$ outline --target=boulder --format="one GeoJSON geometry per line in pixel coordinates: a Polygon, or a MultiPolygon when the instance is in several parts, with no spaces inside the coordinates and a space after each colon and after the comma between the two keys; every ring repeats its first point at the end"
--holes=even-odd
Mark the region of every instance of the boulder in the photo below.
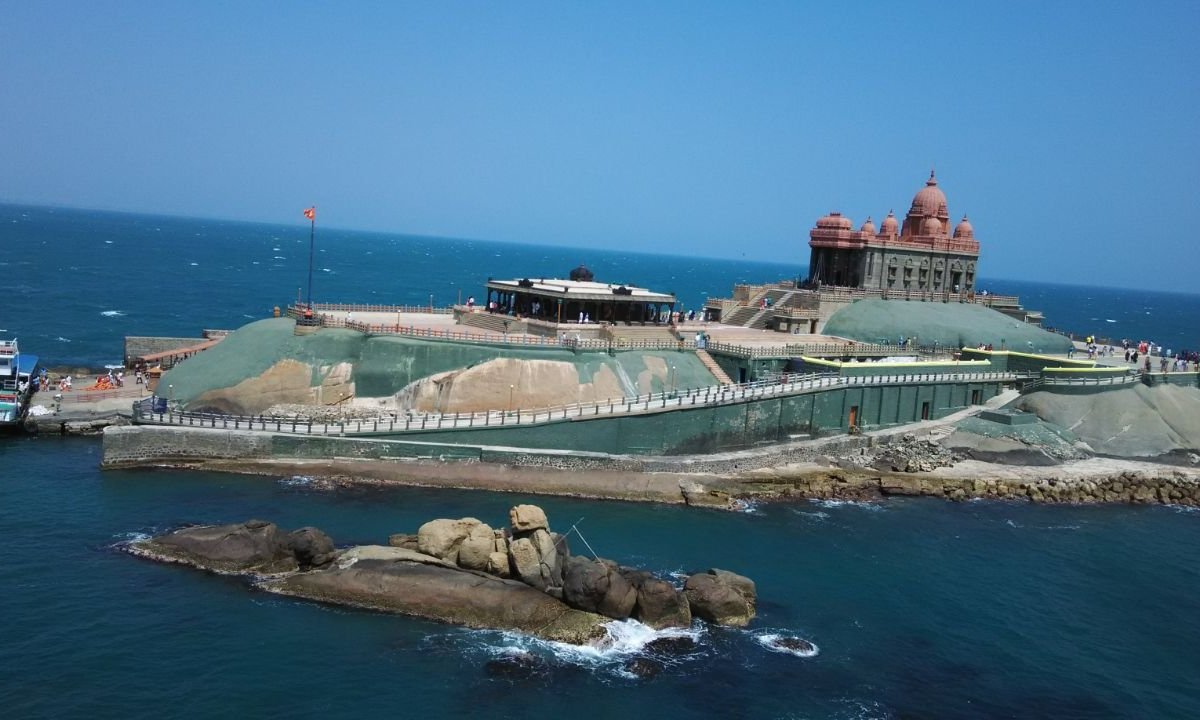
{"type": "Polygon", "coordinates": [[[517,538],[509,543],[508,556],[513,576],[522,582],[539,590],[545,590],[547,586],[542,579],[540,557],[533,541],[528,538],[517,538]]]}
{"type": "Polygon", "coordinates": [[[458,550],[457,563],[460,567],[475,570],[486,571],[495,546],[494,532],[490,526],[481,523],[469,529],[467,537],[462,540],[458,550]]]}
{"type": "Polygon", "coordinates": [[[691,626],[692,616],[687,597],[670,583],[647,572],[622,568],[621,573],[636,589],[637,597],[632,617],[655,629],[674,627],[686,628],[691,626]]]}
{"type": "Polygon", "coordinates": [[[529,585],[543,591],[553,591],[562,587],[564,562],[569,556],[569,548],[564,537],[540,528],[522,537],[518,537],[507,543],[509,559],[514,576],[529,585]]]}
{"type": "Polygon", "coordinates": [[[499,552],[497,551],[490,554],[484,571],[502,578],[506,578],[511,577],[512,571],[509,560],[509,556],[507,552],[499,552]]]}
{"type": "Polygon", "coordinates": [[[509,512],[510,524],[513,534],[516,535],[540,529],[549,531],[548,521],[544,511],[539,506],[523,504],[512,507],[509,512]]]}
{"type": "Polygon", "coordinates": [[[473,528],[482,524],[479,520],[472,518],[463,518],[458,520],[444,519],[439,519],[428,522],[421,526],[418,531],[418,541],[419,551],[425,554],[445,560],[452,563],[457,563],[460,545],[468,536],[473,528]]]}
{"type": "Polygon", "coordinates": [[[289,547],[300,568],[304,570],[327,565],[336,558],[336,549],[331,538],[321,530],[313,527],[304,527],[289,533],[286,539],[289,547]]]}
{"type": "Polygon", "coordinates": [[[715,569],[692,575],[686,580],[684,592],[694,615],[711,623],[740,627],[747,625],[755,615],[756,590],[753,582],[741,575],[715,569]]]}
{"type": "Polygon", "coordinates": [[[563,588],[563,599],[570,606],[578,609],[601,614],[614,619],[625,619],[631,616],[637,601],[637,590],[621,573],[617,565],[611,561],[601,559],[591,560],[581,557],[570,557],[566,564],[563,588]]]}
{"type": "Polygon", "coordinates": [[[296,571],[299,567],[286,537],[275,524],[260,520],[251,520],[244,523],[215,526],[201,526],[182,529],[138,544],[130,550],[164,559],[191,564],[201,568],[221,572],[243,572],[276,573],[296,571]]]}

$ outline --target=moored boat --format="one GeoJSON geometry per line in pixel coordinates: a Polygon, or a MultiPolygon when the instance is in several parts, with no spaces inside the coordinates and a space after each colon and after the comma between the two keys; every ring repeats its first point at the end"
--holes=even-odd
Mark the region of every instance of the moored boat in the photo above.
{"type": "Polygon", "coordinates": [[[30,398],[34,390],[35,380],[38,364],[38,356],[21,353],[16,339],[8,340],[0,340],[0,430],[17,427],[22,424],[28,411],[30,398]]]}

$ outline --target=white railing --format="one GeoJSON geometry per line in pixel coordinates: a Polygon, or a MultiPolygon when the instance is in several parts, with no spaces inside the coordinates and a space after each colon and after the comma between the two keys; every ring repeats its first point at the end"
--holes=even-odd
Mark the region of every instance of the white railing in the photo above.
{"type": "Polygon", "coordinates": [[[401,417],[386,417],[340,421],[314,421],[310,419],[227,415],[180,411],[170,407],[160,398],[157,405],[151,400],[134,403],[134,423],[253,430],[298,434],[346,436],[543,424],[587,417],[634,415],[698,407],[709,407],[858,386],[907,384],[912,383],[1011,382],[1029,377],[1013,372],[963,372],[939,374],[912,373],[871,376],[840,376],[834,373],[786,375],[779,378],[735,385],[720,385],[670,391],[590,403],[578,403],[542,409],[491,410],[482,412],[445,414],[407,414],[401,417]]]}

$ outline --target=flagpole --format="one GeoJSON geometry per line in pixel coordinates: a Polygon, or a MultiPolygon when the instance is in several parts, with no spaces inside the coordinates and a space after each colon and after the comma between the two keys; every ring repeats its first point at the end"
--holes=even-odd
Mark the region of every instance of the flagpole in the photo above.
{"type": "Polygon", "coordinates": [[[308,297],[307,306],[310,311],[312,308],[312,283],[315,237],[315,212],[310,219],[310,252],[308,274],[308,297]]]}

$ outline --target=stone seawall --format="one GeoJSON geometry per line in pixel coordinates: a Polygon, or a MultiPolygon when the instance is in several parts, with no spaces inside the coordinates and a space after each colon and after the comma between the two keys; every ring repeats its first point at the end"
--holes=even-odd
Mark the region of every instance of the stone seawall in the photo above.
{"type": "Polygon", "coordinates": [[[271,435],[264,433],[251,433],[228,430],[202,430],[187,428],[160,426],[108,426],[103,433],[102,467],[121,467],[165,463],[175,461],[198,461],[210,459],[244,459],[267,458],[271,456],[271,435]]]}
{"type": "Polygon", "coordinates": [[[108,468],[170,464],[234,472],[310,476],[338,484],[397,484],[497,490],[732,507],[745,500],[803,498],[868,500],[891,496],[928,496],[953,500],[986,499],[1058,503],[1157,503],[1200,506],[1200,470],[1142,462],[1095,458],[1053,466],[1023,467],[968,461],[922,473],[884,472],[868,468],[831,466],[830,456],[853,455],[903,436],[857,436],[715,455],[655,457],[385,442],[348,438],[279,436],[258,432],[153,426],[114,426],[104,430],[102,466],[108,468]]]}

